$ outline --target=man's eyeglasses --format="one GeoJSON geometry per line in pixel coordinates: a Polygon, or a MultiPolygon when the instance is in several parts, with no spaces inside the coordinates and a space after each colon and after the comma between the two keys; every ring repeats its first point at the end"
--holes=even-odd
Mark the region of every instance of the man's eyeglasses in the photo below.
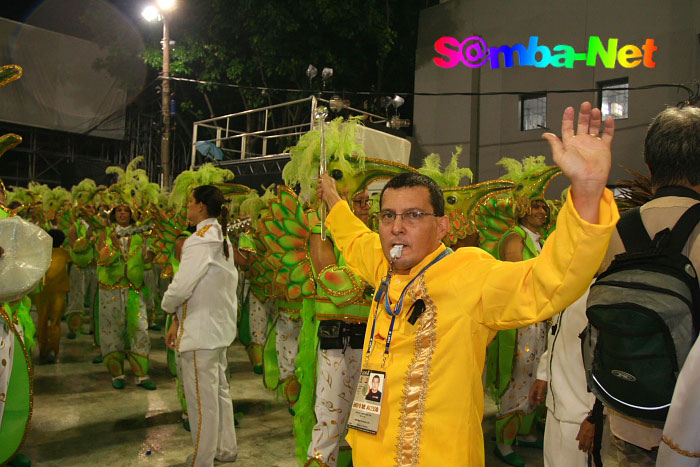
{"type": "Polygon", "coordinates": [[[357,198],[352,200],[353,204],[363,207],[363,206],[370,207],[373,205],[373,199],[369,198],[357,198]]]}
{"type": "Polygon", "coordinates": [[[387,226],[393,224],[398,216],[399,216],[406,225],[418,225],[422,220],[428,216],[440,217],[433,213],[430,213],[417,210],[410,210],[402,213],[398,213],[388,210],[382,210],[378,215],[380,223],[387,226]]]}

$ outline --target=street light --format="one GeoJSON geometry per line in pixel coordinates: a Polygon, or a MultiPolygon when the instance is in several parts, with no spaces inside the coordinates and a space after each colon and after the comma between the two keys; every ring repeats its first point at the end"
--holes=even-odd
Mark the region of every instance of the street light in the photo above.
{"type": "Polygon", "coordinates": [[[163,53],[162,80],[162,110],[163,128],[161,144],[161,164],[163,173],[162,188],[166,191],[170,191],[171,183],[170,156],[170,94],[170,36],[166,13],[175,8],[175,0],[157,0],[155,5],[149,5],[144,8],[142,15],[147,21],[152,22],[158,20],[162,21],[163,25],[163,37],[162,41],[163,53]]]}

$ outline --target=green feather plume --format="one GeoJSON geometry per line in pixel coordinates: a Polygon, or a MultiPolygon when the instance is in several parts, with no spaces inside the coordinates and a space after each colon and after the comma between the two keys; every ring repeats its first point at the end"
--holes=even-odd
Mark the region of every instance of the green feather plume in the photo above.
{"type": "Polygon", "coordinates": [[[506,169],[506,174],[505,174],[499,178],[511,180],[517,183],[521,181],[526,177],[548,168],[545,162],[545,156],[541,155],[537,156],[533,156],[525,157],[522,162],[512,158],[504,157],[496,163],[506,169]]]}
{"type": "Polygon", "coordinates": [[[471,183],[473,176],[472,171],[468,168],[459,168],[459,156],[462,152],[462,146],[456,146],[455,151],[452,155],[451,161],[445,168],[444,173],[441,169],[441,159],[438,153],[433,153],[425,157],[422,167],[418,171],[422,174],[431,178],[442,188],[448,188],[460,186],[460,182],[463,177],[468,177],[471,183]]]}
{"type": "MultiPolygon", "coordinates": [[[[315,195],[320,163],[320,130],[312,130],[303,135],[295,146],[287,148],[292,159],[284,166],[282,176],[285,184],[291,187],[300,186],[300,197],[304,200],[312,199],[315,195]]],[[[366,155],[361,145],[356,142],[356,131],[359,124],[359,119],[352,118],[345,120],[340,117],[331,121],[325,128],[326,155],[329,163],[337,164],[339,169],[352,177],[363,170],[366,155]],[[345,158],[353,155],[358,156],[358,166],[356,170],[345,158]]]]}

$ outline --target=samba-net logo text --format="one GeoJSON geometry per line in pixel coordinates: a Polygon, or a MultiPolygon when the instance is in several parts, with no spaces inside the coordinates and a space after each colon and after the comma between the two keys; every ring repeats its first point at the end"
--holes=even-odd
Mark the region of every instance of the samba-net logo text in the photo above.
{"type": "Polygon", "coordinates": [[[559,44],[551,48],[546,45],[539,44],[539,36],[530,36],[527,47],[525,44],[503,45],[499,47],[489,47],[483,38],[476,36],[469,37],[461,41],[453,37],[446,36],[438,39],[433,46],[439,56],[432,57],[434,62],[440,68],[452,68],[462,64],[471,68],[477,68],[489,63],[491,69],[515,67],[516,61],[519,66],[531,66],[542,68],[550,66],[560,68],[573,68],[576,62],[583,62],[587,66],[595,66],[600,63],[607,68],[615,68],[617,63],[624,68],[632,68],[642,65],[648,68],[655,68],[654,54],[658,49],[653,38],[648,38],[639,46],[631,44],[620,45],[618,38],[609,38],[605,46],[599,36],[590,36],[587,50],[578,52],[570,45],[559,44]]]}

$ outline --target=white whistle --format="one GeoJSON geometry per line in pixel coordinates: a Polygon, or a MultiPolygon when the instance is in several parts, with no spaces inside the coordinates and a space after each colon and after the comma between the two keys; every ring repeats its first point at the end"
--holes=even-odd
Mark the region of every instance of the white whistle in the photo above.
{"type": "Polygon", "coordinates": [[[402,253],[403,245],[398,244],[398,245],[393,246],[390,251],[390,256],[392,264],[394,262],[401,257],[402,253]]]}

